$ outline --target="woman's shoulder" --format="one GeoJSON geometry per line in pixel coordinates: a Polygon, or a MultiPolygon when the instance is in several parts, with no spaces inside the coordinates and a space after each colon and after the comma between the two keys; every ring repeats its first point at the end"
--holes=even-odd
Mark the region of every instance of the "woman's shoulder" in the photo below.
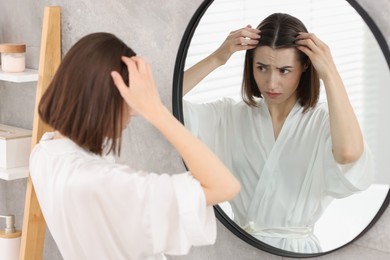
{"type": "Polygon", "coordinates": [[[238,106],[242,103],[241,100],[231,97],[222,97],[220,98],[215,100],[209,103],[212,103],[220,106],[231,107],[238,106]]]}
{"type": "Polygon", "coordinates": [[[328,117],[329,112],[328,111],[328,106],[326,102],[318,102],[315,106],[311,108],[305,113],[303,114],[306,114],[310,116],[315,116],[328,117]]]}
{"type": "Polygon", "coordinates": [[[221,97],[221,98],[210,100],[206,100],[202,101],[198,100],[183,99],[183,106],[184,110],[189,109],[195,109],[199,110],[205,109],[210,111],[208,112],[215,111],[220,111],[233,108],[239,101],[233,98],[229,97],[221,97]]]}
{"type": "Polygon", "coordinates": [[[304,112],[303,106],[302,108],[301,106],[300,121],[308,126],[310,125],[314,127],[324,126],[324,127],[328,125],[329,121],[329,117],[328,106],[326,102],[318,102],[315,106],[311,108],[304,112]]]}

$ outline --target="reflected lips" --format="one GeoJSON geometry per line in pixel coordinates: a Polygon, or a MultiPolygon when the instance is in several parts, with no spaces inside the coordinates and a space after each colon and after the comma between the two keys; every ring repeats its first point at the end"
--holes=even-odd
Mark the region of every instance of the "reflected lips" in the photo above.
{"type": "Polygon", "coordinates": [[[280,93],[276,93],[266,92],[267,96],[271,98],[276,98],[280,96],[282,94],[280,93]]]}

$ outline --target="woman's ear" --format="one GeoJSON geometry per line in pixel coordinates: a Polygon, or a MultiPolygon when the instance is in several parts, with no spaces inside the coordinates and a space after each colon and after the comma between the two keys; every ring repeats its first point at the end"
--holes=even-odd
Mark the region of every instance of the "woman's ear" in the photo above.
{"type": "Polygon", "coordinates": [[[310,63],[309,65],[309,61],[308,61],[304,63],[303,66],[303,72],[306,72],[307,68],[308,70],[310,63]]]}

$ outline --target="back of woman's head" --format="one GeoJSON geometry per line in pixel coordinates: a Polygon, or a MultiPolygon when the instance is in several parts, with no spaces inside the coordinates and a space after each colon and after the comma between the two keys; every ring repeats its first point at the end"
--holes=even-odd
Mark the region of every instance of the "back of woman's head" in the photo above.
{"type": "Polygon", "coordinates": [[[93,33],[82,38],[73,46],[65,56],[47,90],[42,97],[38,109],[39,114],[43,121],[85,149],[93,153],[102,155],[104,145],[109,143],[110,147],[104,151],[119,153],[123,123],[124,101],[114,84],[110,74],[114,70],[120,72],[127,85],[129,77],[127,67],[121,60],[122,55],[130,57],[136,55],[126,44],[112,34],[106,33],[93,33]]]}
{"type": "Polygon", "coordinates": [[[297,18],[288,14],[280,13],[274,13],[263,20],[257,27],[260,31],[260,38],[257,47],[246,52],[244,67],[244,74],[242,90],[242,95],[245,102],[251,106],[256,106],[255,97],[263,97],[255,81],[253,73],[253,59],[256,48],[263,46],[267,46],[275,49],[290,48],[294,48],[296,51],[298,59],[302,64],[307,66],[307,68],[302,74],[297,90],[297,97],[300,103],[304,108],[305,112],[309,108],[315,106],[318,100],[319,94],[319,78],[317,72],[311,63],[307,55],[297,49],[296,38],[300,32],[308,32],[308,31],[304,24],[297,18]]]}

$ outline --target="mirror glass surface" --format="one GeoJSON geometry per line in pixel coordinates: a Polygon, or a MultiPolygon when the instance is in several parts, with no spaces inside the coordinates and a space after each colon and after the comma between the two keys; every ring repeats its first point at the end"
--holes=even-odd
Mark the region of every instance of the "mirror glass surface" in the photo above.
{"type": "MultiPolygon", "coordinates": [[[[196,28],[190,43],[185,61],[184,70],[189,68],[217,49],[231,31],[244,27],[249,24],[255,27],[266,17],[272,13],[279,12],[290,14],[298,18],[305,24],[309,31],[314,33],[330,47],[334,60],[345,85],[350,101],[358,118],[366,143],[372,152],[375,163],[375,176],[373,184],[362,192],[340,199],[333,199],[323,212],[320,218],[315,223],[313,233],[317,237],[321,250],[313,253],[321,253],[331,251],[347,244],[358,236],[370,223],[376,215],[384,202],[389,190],[390,176],[387,172],[390,168],[390,160],[386,159],[387,150],[390,145],[390,120],[388,114],[390,110],[390,103],[387,99],[390,95],[390,76],[388,64],[376,39],[366,23],[348,1],[332,0],[298,0],[294,1],[282,0],[265,1],[255,0],[219,0],[213,2],[207,9],[196,28]]],[[[183,103],[187,102],[201,104],[218,100],[225,97],[241,100],[241,89],[243,69],[243,64],[245,52],[241,51],[234,54],[226,64],[214,71],[183,97],[183,103]]],[[[231,226],[245,233],[246,228],[237,224],[230,203],[223,203],[218,210],[222,210],[225,216],[231,219],[231,226]]],[[[321,87],[320,101],[326,101],[324,86],[321,87]]],[[[185,125],[195,119],[183,116],[185,125]]],[[[298,249],[293,253],[306,253],[298,249]]],[[[267,212],[258,212],[258,214],[267,214],[267,212]]],[[[257,238],[253,235],[254,242],[257,238]]]]}

